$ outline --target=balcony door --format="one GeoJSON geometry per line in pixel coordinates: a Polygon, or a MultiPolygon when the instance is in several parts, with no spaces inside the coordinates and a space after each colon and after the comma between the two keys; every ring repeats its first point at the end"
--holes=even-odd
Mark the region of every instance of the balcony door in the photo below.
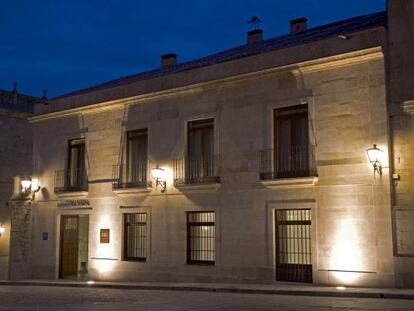
{"type": "Polygon", "coordinates": [[[213,177],[215,175],[214,168],[214,119],[208,119],[206,120],[202,120],[190,122],[188,124],[188,142],[186,168],[186,178],[190,183],[195,182],[193,183],[205,182],[209,177],[213,177]]]}
{"type": "Polygon", "coordinates": [[[126,184],[133,186],[145,186],[147,181],[147,164],[148,160],[147,141],[147,130],[128,131],[127,135],[127,148],[126,171],[126,184]]]}
{"type": "Polygon", "coordinates": [[[68,168],[66,178],[66,185],[69,190],[81,190],[83,186],[84,186],[86,182],[85,159],[85,141],[86,140],[82,139],[69,140],[68,153],[68,168]]]}
{"type": "Polygon", "coordinates": [[[274,171],[278,178],[303,177],[310,175],[309,152],[308,113],[308,109],[307,105],[302,105],[280,109],[276,109],[274,112],[274,144],[275,148],[274,157],[274,171]]]}

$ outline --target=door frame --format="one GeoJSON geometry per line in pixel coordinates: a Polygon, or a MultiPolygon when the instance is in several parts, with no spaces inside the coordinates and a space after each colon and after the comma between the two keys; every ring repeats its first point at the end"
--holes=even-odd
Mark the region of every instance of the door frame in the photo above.
{"type": "MultiPolygon", "coordinates": [[[[63,236],[64,224],[62,221],[64,217],[77,217],[78,221],[78,243],[79,241],[79,216],[88,217],[88,229],[87,233],[88,237],[88,261],[89,263],[90,238],[89,240],[90,232],[90,214],[84,212],[74,211],[71,213],[56,213],[57,219],[57,226],[59,234],[56,235],[56,241],[57,245],[56,250],[56,264],[55,273],[56,279],[63,279],[62,272],[62,262],[63,258],[62,254],[63,246],[63,236]]],[[[78,261],[79,259],[79,253],[78,255],[78,261]]]]}
{"type": "MultiPolygon", "coordinates": [[[[273,272],[271,277],[268,279],[274,282],[283,282],[281,281],[276,281],[276,249],[275,214],[275,210],[280,209],[311,209],[311,219],[312,223],[311,228],[311,247],[312,255],[311,259],[312,267],[312,277],[313,283],[317,283],[319,279],[318,268],[318,243],[317,236],[318,228],[317,215],[318,217],[317,208],[317,204],[315,198],[291,199],[282,198],[279,200],[265,200],[266,217],[265,221],[266,243],[266,265],[270,267],[273,272]]],[[[304,283],[296,283],[300,285],[304,283]]]]}

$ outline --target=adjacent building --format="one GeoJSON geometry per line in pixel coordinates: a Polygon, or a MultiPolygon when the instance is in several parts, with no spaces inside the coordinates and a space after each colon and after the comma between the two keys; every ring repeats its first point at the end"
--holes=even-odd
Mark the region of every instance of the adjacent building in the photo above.
{"type": "Polygon", "coordinates": [[[30,96],[19,94],[15,85],[12,91],[0,90],[0,175],[0,279],[5,279],[8,277],[9,245],[11,225],[11,207],[10,200],[13,194],[13,178],[17,175],[31,175],[32,171],[32,127],[27,118],[33,115],[33,106],[35,101],[40,99],[30,96]]]}
{"type": "Polygon", "coordinates": [[[36,105],[35,115],[29,119],[33,127],[33,177],[40,181],[41,190],[23,201],[15,201],[16,212],[30,205],[30,217],[22,223],[31,230],[26,236],[24,269],[11,269],[13,278],[31,278],[97,280],[198,282],[251,282],[270,283],[282,281],[361,286],[412,286],[414,282],[414,219],[411,170],[412,128],[413,29],[414,1],[392,0],[387,11],[353,18],[309,29],[304,18],[291,21],[291,34],[265,40],[260,29],[248,32],[246,44],[190,62],[178,63],[176,54],[162,55],[160,68],[95,86],[36,105]],[[373,146],[381,157],[368,161],[367,150],[373,146]]]}

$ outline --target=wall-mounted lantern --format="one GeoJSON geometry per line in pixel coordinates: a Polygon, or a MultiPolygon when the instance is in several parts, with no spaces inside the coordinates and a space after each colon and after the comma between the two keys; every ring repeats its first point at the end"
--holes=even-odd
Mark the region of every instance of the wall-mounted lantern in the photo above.
{"type": "Polygon", "coordinates": [[[37,193],[40,189],[41,188],[38,179],[33,178],[33,179],[30,177],[25,177],[21,179],[21,181],[22,193],[27,196],[32,196],[32,200],[34,199],[35,193],[37,193]]]}
{"type": "Polygon", "coordinates": [[[161,187],[161,192],[165,192],[166,188],[166,177],[165,170],[161,168],[157,165],[156,167],[152,169],[152,175],[156,180],[156,188],[159,184],[161,187]]]}
{"type": "Polygon", "coordinates": [[[383,150],[382,150],[378,148],[377,147],[375,143],[372,148],[368,148],[367,151],[367,153],[369,160],[373,166],[374,170],[374,176],[375,178],[375,173],[377,173],[380,175],[382,175],[382,164],[381,162],[383,158],[383,150]]]}
{"type": "Polygon", "coordinates": [[[0,224],[0,238],[1,238],[5,231],[5,226],[4,228],[3,224],[0,224]]]}

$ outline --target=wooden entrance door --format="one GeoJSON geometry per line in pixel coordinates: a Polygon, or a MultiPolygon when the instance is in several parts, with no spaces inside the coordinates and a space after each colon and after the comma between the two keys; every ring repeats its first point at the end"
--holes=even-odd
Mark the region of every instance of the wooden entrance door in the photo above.
{"type": "Polygon", "coordinates": [[[62,216],[61,221],[61,237],[60,272],[60,278],[71,277],[77,277],[78,271],[78,257],[79,235],[79,216],[75,215],[68,216],[62,216]]]}

